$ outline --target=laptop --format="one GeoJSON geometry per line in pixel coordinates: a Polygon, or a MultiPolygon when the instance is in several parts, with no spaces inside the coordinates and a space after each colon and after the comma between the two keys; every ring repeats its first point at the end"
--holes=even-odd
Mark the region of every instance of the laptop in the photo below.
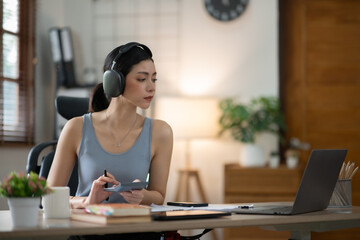
{"type": "Polygon", "coordinates": [[[263,206],[245,209],[233,209],[231,213],[244,214],[255,214],[278,215],[292,215],[305,213],[322,210],[327,208],[338,178],[341,168],[347,154],[347,150],[343,149],[344,150],[313,150],[311,153],[297,192],[295,200],[292,206],[281,205],[263,206]]]}

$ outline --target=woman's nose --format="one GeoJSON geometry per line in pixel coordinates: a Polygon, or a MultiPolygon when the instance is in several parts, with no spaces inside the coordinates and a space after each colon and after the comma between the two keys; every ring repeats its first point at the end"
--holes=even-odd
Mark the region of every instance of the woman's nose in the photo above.
{"type": "Polygon", "coordinates": [[[151,79],[149,82],[148,80],[148,83],[146,87],[146,90],[150,92],[156,91],[155,90],[156,86],[155,88],[155,81],[154,83],[151,79]]]}

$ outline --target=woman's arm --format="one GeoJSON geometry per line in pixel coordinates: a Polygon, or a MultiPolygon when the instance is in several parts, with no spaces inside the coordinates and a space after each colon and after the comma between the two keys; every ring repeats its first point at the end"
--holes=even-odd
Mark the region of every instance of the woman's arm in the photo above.
{"type": "Polygon", "coordinates": [[[165,198],[170,166],[173,147],[173,133],[171,128],[166,122],[159,120],[153,120],[152,139],[152,146],[153,152],[151,164],[150,169],[150,173],[149,184],[147,190],[142,190],[144,196],[141,202],[141,204],[151,205],[152,203],[160,205],[163,204],[165,198]]]}
{"type": "Polygon", "coordinates": [[[83,123],[82,117],[77,117],[68,121],[65,125],[63,129],[59,138],[54,158],[51,167],[47,180],[49,186],[66,186],[68,182],[72,172],[76,159],[77,155],[77,151],[80,144],[83,123]]]}

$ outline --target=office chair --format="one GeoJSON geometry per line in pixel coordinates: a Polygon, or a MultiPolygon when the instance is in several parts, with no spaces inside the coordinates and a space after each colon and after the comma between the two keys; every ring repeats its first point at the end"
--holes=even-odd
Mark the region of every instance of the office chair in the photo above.
{"type": "MultiPolygon", "coordinates": [[[[50,141],[38,144],[31,149],[28,155],[26,170],[27,174],[32,171],[37,173],[41,177],[47,178],[55,153],[57,142],[57,140],[50,141]],[[39,165],[39,158],[42,159],[39,165]]],[[[88,112],[88,105],[89,99],[85,98],[62,96],[58,96],[55,101],[56,110],[61,116],[68,120],[72,118],[77,116],[81,116],[88,112]]],[[[74,196],[76,192],[78,183],[78,164],[76,159],[73,171],[69,180],[68,185],[70,189],[70,195],[74,196]]]]}

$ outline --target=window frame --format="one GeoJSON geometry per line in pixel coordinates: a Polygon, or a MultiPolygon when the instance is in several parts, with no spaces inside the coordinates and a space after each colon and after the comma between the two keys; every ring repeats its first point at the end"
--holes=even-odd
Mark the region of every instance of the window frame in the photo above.
{"type": "MultiPolygon", "coordinates": [[[[36,63],[35,52],[35,6],[36,0],[19,0],[19,31],[17,35],[19,39],[18,58],[19,56],[19,74],[18,79],[14,80],[14,79],[5,78],[2,73],[2,60],[3,56],[2,49],[0,52],[1,68],[0,75],[0,103],[3,101],[3,81],[16,81],[19,85],[19,92],[18,116],[21,120],[23,125],[15,127],[15,130],[7,130],[3,122],[3,106],[1,103],[0,106],[0,146],[16,144],[23,144],[30,145],[34,143],[34,93],[34,68],[36,63]]],[[[0,3],[0,45],[3,46],[2,37],[4,33],[14,34],[3,29],[2,25],[3,19],[3,1],[1,0],[0,3]]]]}

